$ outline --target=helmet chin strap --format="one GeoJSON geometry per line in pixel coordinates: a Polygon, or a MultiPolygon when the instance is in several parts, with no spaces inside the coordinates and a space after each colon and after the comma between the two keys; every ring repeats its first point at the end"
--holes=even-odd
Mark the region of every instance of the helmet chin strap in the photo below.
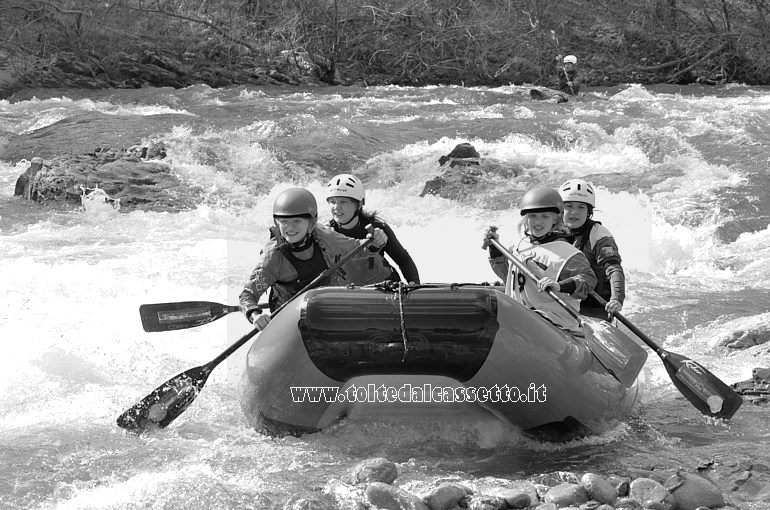
{"type": "Polygon", "coordinates": [[[361,211],[361,208],[359,207],[351,218],[351,219],[344,223],[340,223],[338,220],[338,225],[342,228],[346,230],[348,230],[349,229],[345,228],[346,226],[351,224],[353,222],[358,219],[361,211]]]}
{"type": "Polygon", "coordinates": [[[308,233],[303,240],[293,243],[287,243],[288,249],[292,252],[301,252],[307,250],[312,244],[312,237],[311,233],[308,233]]]}
{"type": "Polygon", "coordinates": [[[292,243],[286,242],[285,245],[291,252],[301,252],[306,250],[312,246],[313,240],[312,232],[314,231],[317,219],[313,217],[313,220],[310,225],[308,231],[302,240],[297,242],[292,243]]]}

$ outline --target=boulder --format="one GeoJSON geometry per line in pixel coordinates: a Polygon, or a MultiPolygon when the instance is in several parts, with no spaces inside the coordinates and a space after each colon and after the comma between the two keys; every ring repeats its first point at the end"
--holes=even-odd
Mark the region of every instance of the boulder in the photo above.
{"type": "Polygon", "coordinates": [[[202,190],[185,184],[172,170],[170,166],[160,159],[166,155],[164,149],[156,145],[132,147],[128,149],[115,150],[107,148],[98,148],[88,154],[62,155],[44,161],[40,158],[33,158],[30,166],[17,180],[15,194],[42,204],[49,201],[68,202],[79,206],[85,191],[98,188],[104,191],[111,199],[120,200],[121,208],[125,211],[137,209],[152,211],[176,211],[193,208],[202,201],[202,190]]]}
{"type": "Polygon", "coordinates": [[[29,166],[23,174],[18,177],[15,187],[14,196],[21,196],[26,199],[36,200],[36,191],[34,198],[31,184],[33,179],[42,168],[43,166],[43,160],[39,157],[33,157],[29,166]]]}
{"type": "Polygon", "coordinates": [[[749,380],[734,383],[731,385],[734,390],[748,400],[757,405],[767,404],[770,400],[770,368],[756,367],[752,371],[752,376],[749,380]]]}
{"type": "Polygon", "coordinates": [[[510,192],[500,191],[500,180],[507,181],[520,175],[524,171],[521,167],[503,163],[489,158],[482,159],[476,149],[470,143],[460,143],[450,153],[441,157],[438,162],[440,166],[446,168],[443,173],[426,183],[420,196],[433,195],[448,199],[466,199],[470,196],[475,195],[485,196],[492,195],[496,197],[496,201],[501,203],[501,208],[508,208],[517,201],[510,192]]]}

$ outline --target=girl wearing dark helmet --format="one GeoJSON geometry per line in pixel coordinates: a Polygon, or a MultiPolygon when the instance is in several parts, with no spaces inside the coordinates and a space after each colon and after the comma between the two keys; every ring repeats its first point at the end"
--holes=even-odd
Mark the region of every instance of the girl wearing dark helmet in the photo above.
{"type": "MultiPolygon", "coordinates": [[[[317,203],[311,192],[301,188],[292,188],[283,192],[276,198],[273,209],[274,226],[270,229],[273,238],[261,249],[259,261],[239,297],[240,309],[257,330],[262,330],[270,321],[270,315],[262,311],[258,304],[261,295],[270,290],[270,309],[274,310],[298,292],[339,259],[359,246],[360,242],[340,234],[327,227],[317,224],[317,203]]],[[[320,285],[344,285],[348,283],[363,285],[381,282],[390,276],[389,268],[378,252],[387,243],[387,235],[378,227],[370,235],[375,239],[368,249],[355,256],[320,285]]]]}
{"type": "MultiPolygon", "coordinates": [[[[362,240],[367,235],[366,224],[382,229],[389,239],[380,252],[383,255],[387,254],[397,266],[409,284],[419,284],[420,280],[417,268],[409,253],[401,244],[390,226],[377,216],[376,212],[369,213],[362,210],[365,202],[365,189],[361,180],[350,174],[341,174],[332,178],[327,185],[326,198],[331,210],[332,218],[329,223],[334,230],[346,236],[362,240]]],[[[390,279],[394,281],[400,281],[400,277],[397,271],[391,268],[392,273],[390,279]]]]}
{"type": "Polygon", "coordinates": [[[591,184],[581,179],[572,179],[561,185],[558,191],[565,204],[563,220],[573,238],[573,245],[585,254],[597,277],[596,293],[607,301],[606,306],[602,306],[590,296],[581,303],[581,313],[593,317],[606,319],[613,314],[622,310],[625,294],[625,277],[617,244],[609,230],[598,222],[592,219],[595,202],[595,191],[591,184]]]}
{"type": "Polygon", "coordinates": [[[567,242],[559,229],[563,207],[563,202],[557,191],[548,187],[539,187],[528,191],[522,198],[520,205],[522,239],[511,248],[535,275],[542,276],[535,282],[527,278],[494,247],[489,244],[490,239],[498,240],[497,227],[491,226],[484,233],[483,247],[489,249],[489,262],[496,274],[505,281],[505,292],[526,306],[541,312],[554,323],[566,329],[575,331],[579,330],[579,322],[545,292],[548,288],[556,292],[562,300],[579,310],[581,301],[594,289],[597,280],[584,254],[567,242]]]}

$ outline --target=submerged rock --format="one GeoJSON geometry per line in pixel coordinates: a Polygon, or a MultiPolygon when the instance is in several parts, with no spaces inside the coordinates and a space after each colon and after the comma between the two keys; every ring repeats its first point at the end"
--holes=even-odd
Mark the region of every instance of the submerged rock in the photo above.
{"type": "Polygon", "coordinates": [[[384,458],[378,457],[365,460],[354,467],[350,473],[350,480],[352,484],[357,484],[376,481],[388,484],[392,484],[398,476],[398,472],[395,463],[384,458]]]}

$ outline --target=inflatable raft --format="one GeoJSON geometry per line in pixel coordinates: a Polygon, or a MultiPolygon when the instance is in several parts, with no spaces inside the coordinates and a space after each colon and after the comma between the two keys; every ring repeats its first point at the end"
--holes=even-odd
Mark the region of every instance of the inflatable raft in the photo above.
{"type": "Polygon", "coordinates": [[[520,428],[526,433],[544,439],[560,440],[602,431],[607,422],[628,412],[640,392],[637,378],[647,358],[646,350],[611,324],[586,318],[583,336],[568,333],[489,285],[448,284],[414,286],[328,287],[311,290],[275,316],[250,347],[238,389],[241,405],[250,423],[257,431],[271,435],[299,435],[323,430],[363,407],[384,410],[386,415],[404,411],[423,417],[435,411],[463,413],[474,407],[520,428]]]}

